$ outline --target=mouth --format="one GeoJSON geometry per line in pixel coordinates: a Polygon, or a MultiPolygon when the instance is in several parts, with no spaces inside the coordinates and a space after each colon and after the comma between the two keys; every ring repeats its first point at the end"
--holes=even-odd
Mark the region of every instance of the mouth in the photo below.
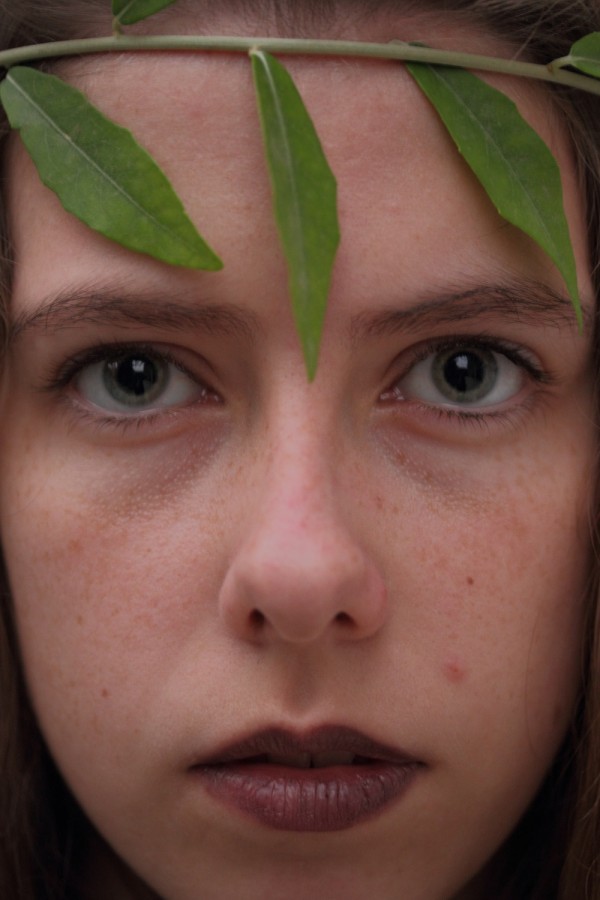
{"type": "Polygon", "coordinates": [[[337,831],[353,827],[383,812],[385,808],[401,798],[425,766],[422,762],[395,748],[380,744],[361,732],[345,727],[327,726],[300,735],[280,728],[263,730],[221,749],[214,756],[193,765],[190,770],[212,797],[227,807],[268,827],[280,830],[306,832],[337,831]]]}
{"type": "Polygon", "coordinates": [[[336,751],[312,753],[299,751],[279,754],[261,754],[241,759],[242,764],[257,764],[282,766],[288,768],[308,769],[326,768],[334,766],[366,764],[370,762],[369,758],[358,756],[352,753],[341,751],[336,751]]]}

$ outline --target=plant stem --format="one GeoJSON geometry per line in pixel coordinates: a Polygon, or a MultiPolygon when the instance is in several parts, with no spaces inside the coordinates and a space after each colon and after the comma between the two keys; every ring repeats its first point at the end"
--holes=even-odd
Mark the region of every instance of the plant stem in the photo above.
{"type": "Polygon", "coordinates": [[[565,67],[573,65],[573,58],[571,54],[554,60],[549,64],[549,68],[552,72],[556,72],[565,67]]]}
{"type": "Polygon", "coordinates": [[[546,66],[517,60],[433,49],[395,41],[385,44],[348,41],[309,40],[252,37],[218,36],[151,36],[133,37],[117,34],[110,37],[44,43],[16,48],[0,52],[0,67],[8,68],[14,65],[54,58],[97,53],[162,50],[183,51],[246,52],[257,49],[279,54],[337,56],[419,62],[500,73],[564,85],[600,95],[600,80],[554,67],[552,63],[546,66]]]}

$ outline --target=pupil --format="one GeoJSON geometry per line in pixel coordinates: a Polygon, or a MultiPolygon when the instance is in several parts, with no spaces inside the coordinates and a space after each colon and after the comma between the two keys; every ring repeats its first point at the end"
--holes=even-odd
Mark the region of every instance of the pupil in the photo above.
{"type": "Polygon", "coordinates": [[[471,353],[461,352],[453,355],[446,361],[443,372],[446,382],[456,392],[462,394],[475,390],[480,387],[485,378],[485,364],[481,356],[471,353]]]}
{"type": "Polygon", "coordinates": [[[110,375],[120,390],[125,394],[142,397],[151,391],[159,379],[159,374],[153,362],[147,358],[141,357],[127,357],[127,358],[109,363],[108,367],[110,375]]]}

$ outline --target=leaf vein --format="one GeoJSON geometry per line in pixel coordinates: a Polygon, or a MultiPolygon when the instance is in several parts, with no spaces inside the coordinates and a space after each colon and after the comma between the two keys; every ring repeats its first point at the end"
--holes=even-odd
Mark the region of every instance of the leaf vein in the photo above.
{"type": "MultiPolygon", "coordinates": [[[[167,235],[172,236],[172,231],[155,216],[150,213],[132,194],[127,191],[87,153],[81,145],[77,143],[69,133],[60,128],[57,124],[31,96],[8,74],[7,79],[36,112],[62,139],[71,144],[74,150],[100,175],[101,179],[105,181],[146,219],[167,235]]],[[[193,251],[193,246],[182,236],[178,234],[178,239],[193,251]]]]}
{"type": "Polygon", "coordinates": [[[438,75],[444,82],[451,93],[466,112],[468,117],[480,130],[485,135],[488,145],[496,149],[509,170],[514,177],[514,181],[519,185],[530,206],[540,223],[549,243],[554,249],[554,253],[559,253],[559,249],[550,230],[549,230],[543,217],[537,215],[537,204],[526,183],[522,179],[518,170],[514,166],[512,160],[503,153],[501,147],[495,140],[493,135],[482,123],[480,119],[475,116],[473,112],[460,93],[456,91],[451,82],[444,77],[443,73],[439,72],[438,75]]]}
{"type": "Polygon", "coordinates": [[[301,257],[303,271],[307,271],[307,250],[301,221],[302,217],[300,196],[296,177],[294,159],[290,144],[285,117],[278,92],[271,72],[267,64],[263,54],[259,54],[265,71],[268,84],[270,88],[276,114],[283,140],[283,146],[286,157],[287,169],[289,175],[288,182],[293,198],[293,204],[295,212],[292,218],[295,241],[301,257]]]}

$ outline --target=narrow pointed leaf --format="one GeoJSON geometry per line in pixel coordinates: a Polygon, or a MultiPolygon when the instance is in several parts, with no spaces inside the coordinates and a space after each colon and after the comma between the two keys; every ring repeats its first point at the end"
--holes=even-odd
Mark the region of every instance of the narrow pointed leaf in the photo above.
{"type": "Polygon", "coordinates": [[[600,32],[595,32],[588,35],[577,42],[572,47],[568,58],[570,65],[585,73],[595,77],[600,78],[600,32]]]}
{"type": "Polygon", "coordinates": [[[330,286],[333,266],[339,241],[339,229],[337,213],[337,186],[311,119],[289,73],[273,56],[261,51],[252,51],[252,65],[273,193],[276,218],[289,270],[291,296],[295,320],[301,339],[309,378],[313,378],[316,371],[320,341],[330,286]]]}
{"type": "Polygon", "coordinates": [[[130,132],[110,121],[77,90],[55,77],[27,67],[14,67],[0,86],[0,98],[12,126],[18,130],[43,182],[57,194],[63,206],[93,229],[124,246],[168,263],[193,268],[214,270],[222,268],[222,263],[199,235],[166,177],[147,152],[138,145],[130,132]]]}
{"type": "Polygon", "coordinates": [[[506,96],[466,70],[412,63],[407,66],[416,81],[434,106],[461,153],[503,218],[531,237],[551,258],[563,276],[581,327],[581,312],[574,255],[564,209],[560,170],[551,152],[536,132],[521,116],[515,104],[506,96]]]}
{"type": "Polygon", "coordinates": [[[135,23],[151,16],[166,7],[173,4],[177,0],[112,0],[112,11],[116,25],[127,25],[135,23]]]}

